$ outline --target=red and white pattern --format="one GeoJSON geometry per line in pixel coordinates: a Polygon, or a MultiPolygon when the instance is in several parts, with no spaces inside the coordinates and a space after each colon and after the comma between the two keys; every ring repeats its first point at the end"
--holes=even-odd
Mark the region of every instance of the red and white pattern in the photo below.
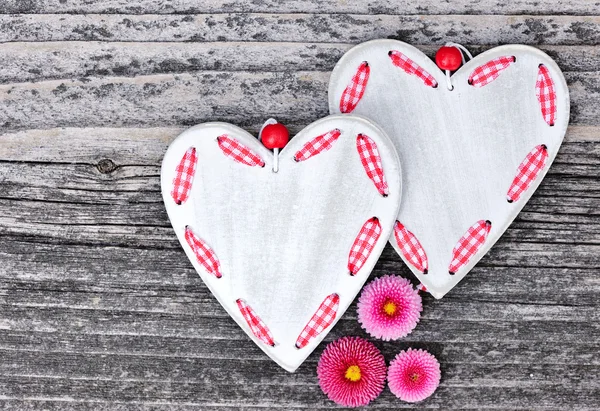
{"type": "Polygon", "coordinates": [[[273,337],[269,329],[263,321],[257,316],[249,305],[242,299],[237,299],[236,302],[239,309],[241,313],[251,330],[254,335],[260,340],[266,344],[272,346],[276,345],[275,344],[273,337]]]}
{"type": "Polygon", "coordinates": [[[312,339],[316,337],[328,327],[332,324],[336,317],[340,299],[338,294],[334,293],[326,297],[298,337],[296,343],[296,347],[300,349],[306,346],[312,339]]]}
{"type": "Polygon", "coordinates": [[[394,227],[394,233],[397,244],[406,260],[407,260],[418,270],[424,274],[428,274],[428,260],[425,251],[419,241],[414,235],[414,234],[405,228],[406,227],[397,220],[394,227]]]}
{"type": "Polygon", "coordinates": [[[449,266],[449,273],[453,275],[463,266],[467,264],[471,257],[476,254],[479,249],[485,242],[491,228],[491,222],[488,220],[480,220],[468,229],[466,233],[461,238],[453,249],[453,255],[452,260],[449,266]]]}
{"type": "Polygon", "coordinates": [[[545,165],[548,157],[547,147],[544,145],[538,145],[533,150],[528,153],[526,157],[517,169],[517,173],[507,193],[507,201],[511,203],[518,200],[523,192],[527,190],[530,185],[536,178],[545,165]]]}
{"type": "Polygon", "coordinates": [[[197,237],[189,227],[186,227],[185,234],[185,238],[195,255],[198,262],[211,274],[218,278],[222,277],[219,260],[213,250],[201,239],[197,237]]]}
{"type": "Polygon", "coordinates": [[[475,68],[469,77],[468,82],[471,85],[475,87],[483,87],[496,79],[501,74],[499,73],[507,68],[517,60],[514,56],[502,56],[475,68]]]}
{"type": "Polygon", "coordinates": [[[354,110],[365,92],[370,73],[370,68],[368,63],[365,61],[361,63],[352,79],[342,94],[340,101],[340,109],[341,113],[349,113],[354,110]]]}
{"type": "Polygon", "coordinates": [[[372,181],[380,194],[386,197],[389,193],[389,190],[383,170],[381,158],[375,142],[367,136],[363,134],[359,134],[356,141],[358,154],[359,154],[361,161],[367,175],[372,181]]]}
{"type": "Polygon", "coordinates": [[[294,156],[294,160],[298,162],[304,161],[322,152],[329,150],[337,140],[341,134],[341,131],[338,129],[334,129],[322,135],[317,136],[305,144],[294,156]]]}
{"type": "Polygon", "coordinates": [[[189,197],[195,173],[197,160],[196,149],[191,146],[186,152],[179,163],[176,168],[176,175],[173,181],[173,188],[171,192],[171,196],[177,204],[183,204],[189,197]]]}
{"type": "Polygon", "coordinates": [[[350,250],[348,262],[348,268],[352,276],[357,274],[367,260],[380,236],[382,231],[381,226],[377,217],[372,217],[364,223],[350,250]]]}
{"type": "Polygon", "coordinates": [[[405,55],[398,51],[390,51],[388,54],[391,59],[393,64],[401,69],[408,74],[416,76],[422,80],[425,85],[432,87],[437,87],[438,83],[432,75],[426,71],[412,60],[405,55]]]}
{"type": "Polygon", "coordinates": [[[538,75],[535,88],[536,88],[536,95],[540,106],[544,121],[552,127],[555,123],[557,111],[556,104],[556,95],[554,83],[546,66],[540,64],[538,72],[538,75]]]}
{"type": "Polygon", "coordinates": [[[218,144],[223,153],[237,162],[247,165],[264,167],[265,163],[261,157],[247,147],[236,140],[225,135],[217,137],[218,144]]]}

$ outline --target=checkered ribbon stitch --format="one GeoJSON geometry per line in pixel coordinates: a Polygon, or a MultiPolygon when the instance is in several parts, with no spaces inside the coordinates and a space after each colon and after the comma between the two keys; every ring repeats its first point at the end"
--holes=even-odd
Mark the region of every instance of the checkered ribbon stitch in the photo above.
{"type": "Polygon", "coordinates": [[[517,169],[517,173],[507,193],[507,201],[511,203],[518,200],[523,192],[527,190],[530,185],[536,178],[545,165],[548,157],[547,147],[544,145],[539,145],[529,152],[517,169]]]}
{"type": "Polygon", "coordinates": [[[485,242],[491,228],[491,222],[488,220],[480,220],[468,229],[466,233],[461,238],[453,249],[453,255],[452,260],[449,266],[449,273],[454,274],[471,259],[485,242]]]}
{"type": "Polygon", "coordinates": [[[173,188],[171,192],[172,197],[177,204],[183,204],[189,197],[195,173],[197,160],[196,149],[191,146],[186,152],[179,163],[176,168],[176,174],[173,183],[173,188]]]}
{"type": "Polygon", "coordinates": [[[438,83],[432,75],[426,71],[412,60],[405,55],[398,51],[390,51],[388,54],[393,64],[401,69],[408,74],[417,76],[420,80],[421,79],[426,86],[437,87],[438,83]]]}
{"type": "Polygon", "coordinates": [[[412,232],[408,231],[403,224],[398,221],[396,221],[394,228],[394,233],[397,244],[406,260],[412,264],[415,268],[424,274],[428,274],[428,260],[425,251],[419,241],[412,232]]]}
{"type": "Polygon", "coordinates": [[[326,297],[298,337],[296,343],[296,347],[300,349],[306,346],[310,341],[316,337],[332,324],[336,317],[340,299],[338,294],[334,293],[326,297]]]}
{"type": "Polygon", "coordinates": [[[273,337],[269,329],[263,321],[257,316],[249,305],[242,299],[238,299],[236,302],[239,309],[246,322],[255,336],[264,343],[273,347],[275,344],[273,337]]]}
{"type": "Polygon", "coordinates": [[[342,94],[340,101],[340,109],[341,113],[349,113],[354,110],[365,92],[370,73],[370,69],[369,65],[366,61],[361,63],[352,79],[342,94]]]}
{"type": "Polygon", "coordinates": [[[538,75],[535,88],[536,88],[536,94],[544,120],[548,125],[553,126],[555,122],[557,109],[556,104],[556,95],[554,83],[546,66],[540,64],[538,72],[538,75]]]}
{"type": "Polygon", "coordinates": [[[475,68],[468,78],[468,83],[475,87],[482,87],[490,83],[499,77],[500,73],[517,60],[514,56],[502,56],[475,68]]]}
{"type": "Polygon", "coordinates": [[[366,221],[362,227],[351,248],[348,261],[348,268],[351,275],[356,275],[363,266],[371,253],[381,234],[381,226],[377,217],[373,217],[366,221]]]}
{"type": "Polygon", "coordinates": [[[219,260],[213,250],[201,239],[194,234],[190,227],[186,227],[185,234],[185,238],[188,244],[194,253],[198,262],[211,274],[218,278],[222,277],[219,260]]]}
{"type": "Polygon", "coordinates": [[[305,144],[294,156],[294,160],[298,162],[304,161],[322,152],[329,150],[337,140],[341,134],[341,131],[339,129],[335,129],[323,134],[318,136],[314,138],[305,144]]]}
{"type": "Polygon", "coordinates": [[[383,170],[382,163],[376,143],[369,137],[363,134],[358,134],[356,142],[357,146],[357,150],[366,173],[369,178],[374,184],[379,193],[384,196],[388,195],[389,191],[383,170]]]}
{"type": "Polygon", "coordinates": [[[236,140],[225,135],[217,137],[218,144],[223,153],[237,162],[250,166],[257,166],[264,167],[265,163],[261,157],[247,147],[236,140]]]}

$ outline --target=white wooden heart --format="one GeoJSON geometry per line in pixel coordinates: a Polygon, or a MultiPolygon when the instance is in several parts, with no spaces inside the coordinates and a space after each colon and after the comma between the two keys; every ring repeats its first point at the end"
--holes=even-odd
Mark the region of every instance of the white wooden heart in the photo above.
{"type": "Polygon", "coordinates": [[[329,101],[331,113],[350,112],[368,117],[382,127],[395,144],[403,166],[404,193],[396,227],[390,241],[398,253],[433,296],[441,298],[462,279],[501,236],[537,188],[559,150],[569,119],[569,101],[567,85],[559,68],[550,57],[535,48],[519,45],[501,46],[480,54],[465,64],[448,79],[432,60],[412,46],[395,40],[375,40],[356,46],[345,54],[335,67],[330,80],[329,101]],[[525,172],[523,178],[513,184],[519,170],[525,172]]]}
{"type": "MultiPolygon", "coordinates": [[[[311,124],[295,136],[279,154],[279,171],[273,172],[274,155],[248,132],[227,123],[206,123],[187,130],[172,143],[164,157],[161,173],[162,194],[171,223],[188,257],[207,286],[229,314],[263,351],[287,371],[294,371],[314,349],[339,319],[351,303],[369,275],[392,232],[401,197],[401,173],[399,160],[392,143],[378,126],[361,117],[333,115],[311,124]],[[375,144],[387,188],[375,177],[369,177],[357,147],[365,148],[365,141],[375,144]],[[324,315],[326,323],[331,322],[321,333],[310,340],[303,331],[325,300],[336,315],[324,315]],[[357,255],[365,258],[361,262],[349,257],[357,242],[365,240],[362,228],[375,230],[366,239],[372,242],[357,255]],[[320,153],[307,158],[311,150],[298,154],[307,144],[320,153]],[[234,154],[246,150],[240,163],[233,158],[234,154]],[[324,139],[330,142],[330,147],[322,150],[324,139]],[[251,309],[254,317],[246,312],[246,306],[251,309]],[[349,267],[357,272],[350,276],[349,267]],[[249,327],[254,319],[256,328],[249,327]]],[[[373,167],[370,159],[366,167],[373,167]]]]}

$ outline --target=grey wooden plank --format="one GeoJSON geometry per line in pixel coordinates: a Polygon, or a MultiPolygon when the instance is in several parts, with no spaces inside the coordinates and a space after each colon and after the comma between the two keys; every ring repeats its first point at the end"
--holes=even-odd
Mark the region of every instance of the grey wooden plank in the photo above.
{"type": "Polygon", "coordinates": [[[460,15],[398,15],[376,14],[307,14],[228,13],[218,14],[159,15],[155,14],[133,15],[90,14],[80,15],[0,15],[0,25],[5,29],[0,32],[0,42],[11,41],[135,41],[202,41],[327,42],[356,43],[379,38],[395,38],[415,44],[439,44],[448,40],[469,44],[486,44],[490,45],[507,43],[573,45],[598,45],[600,41],[600,17],[596,16],[460,15]]]}
{"type": "MultiPolygon", "coordinates": [[[[164,292],[159,295],[145,294],[146,295],[92,292],[88,293],[76,292],[68,290],[32,290],[21,287],[7,288],[4,284],[0,291],[0,305],[18,308],[84,310],[117,313],[137,313],[160,314],[221,318],[228,316],[213,297],[205,290],[201,293],[164,292]]],[[[567,321],[576,323],[589,321],[596,322],[600,321],[597,303],[590,306],[540,303],[533,298],[530,305],[523,302],[487,301],[483,300],[463,301],[452,301],[448,303],[431,302],[428,309],[423,312],[421,318],[425,320],[443,320],[458,321],[465,320],[486,322],[491,321],[567,321]]],[[[341,321],[357,321],[356,308],[353,304],[341,321]]]]}
{"type": "MultiPolygon", "coordinates": [[[[53,354],[63,353],[110,357],[136,359],[141,362],[151,362],[154,357],[167,359],[172,358],[231,360],[242,358],[258,362],[266,362],[270,361],[258,347],[249,344],[244,340],[223,340],[177,337],[126,335],[72,334],[64,332],[27,332],[7,330],[0,334],[0,350],[8,351],[53,354]]],[[[399,351],[410,347],[425,348],[448,363],[513,364],[529,363],[533,364],[600,365],[600,359],[597,355],[600,345],[598,341],[559,344],[543,341],[501,341],[485,342],[457,341],[447,344],[443,341],[412,341],[404,339],[400,341],[376,343],[386,358],[392,358],[399,351]]],[[[306,361],[308,369],[316,366],[320,353],[324,349],[321,345],[306,361]]],[[[331,341],[332,337],[327,336],[325,341],[331,341]]]]}
{"type": "MultiPolygon", "coordinates": [[[[157,402],[149,401],[131,401],[127,402],[109,401],[90,401],[63,398],[54,399],[0,400],[0,406],[4,410],[10,411],[35,410],[52,411],[56,410],[65,411],[86,411],[90,410],[97,411],[171,411],[175,410],[196,411],[240,411],[275,410],[311,411],[326,410],[351,411],[352,409],[337,407],[333,408],[329,405],[323,406],[313,405],[309,406],[295,405],[258,405],[254,404],[233,406],[227,405],[192,403],[169,403],[162,401],[157,402]]],[[[387,406],[380,406],[370,405],[371,409],[375,406],[377,410],[394,411],[400,408],[397,405],[387,406]]],[[[412,406],[404,404],[401,408],[438,409],[438,405],[429,406],[425,405],[412,406]]],[[[576,407],[574,411],[582,411],[597,410],[588,407],[576,407]]],[[[564,411],[559,408],[544,408],[545,411],[564,411]]],[[[495,411],[506,411],[510,409],[494,408],[495,411]]],[[[460,408],[465,411],[469,408],[460,408]]]]}
{"type": "Polygon", "coordinates": [[[89,79],[82,81],[53,81],[0,86],[0,129],[27,128],[78,125],[103,125],[112,127],[130,125],[143,126],[191,125],[210,120],[222,120],[234,122],[242,126],[262,123],[267,115],[274,116],[286,123],[292,123],[309,118],[318,119],[328,112],[326,94],[329,73],[322,72],[269,73],[229,72],[202,72],[190,74],[142,76],[133,78],[89,79]]]}
{"type": "MultiPolygon", "coordinates": [[[[282,122],[296,124],[320,118],[328,115],[327,96],[328,72],[211,72],[167,74],[133,77],[90,78],[82,80],[48,81],[37,83],[22,83],[14,85],[0,85],[0,132],[21,129],[65,127],[141,127],[186,126],[213,120],[221,120],[235,123],[241,126],[261,124],[267,115],[277,118],[282,122]]],[[[600,125],[600,72],[566,73],[571,101],[571,125],[600,125]]]]}
{"type": "MultiPolygon", "coordinates": [[[[219,340],[241,340],[248,344],[252,343],[240,328],[226,314],[220,317],[199,315],[182,316],[166,313],[110,311],[49,307],[27,308],[3,305],[0,326],[16,331],[29,332],[61,332],[87,334],[130,335],[197,338],[204,339],[209,338],[219,340]]],[[[544,340],[549,342],[565,344],[598,337],[600,333],[600,324],[593,322],[567,322],[562,320],[494,321],[461,318],[457,320],[448,316],[442,319],[426,319],[422,318],[419,325],[406,341],[444,341],[449,344],[455,341],[490,342],[503,341],[507,342],[544,340]]],[[[329,338],[361,334],[356,321],[348,319],[337,323],[329,338]]]]}
{"type": "MultiPolygon", "coordinates": [[[[85,188],[88,192],[87,204],[63,204],[69,201],[78,201],[81,189],[75,188],[68,191],[61,203],[43,201],[50,196],[59,198],[55,190],[42,188],[33,192],[25,185],[4,185],[0,193],[6,198],[16,198],[16,200],[0,200],[0,205],[8,210],[0,217],[0,233],[15,238],[23,237],[53,243],[67,242],[71,244],[77,244],[130,247],[148,247],[158,249],[177,249],[177,243],[164,212],[159,191],[135,191],[135,182],[119,202],[115,202],[115,192],[105,191],[111,194],[106,199],[101,191],[85,188]],[[23,198],[37,196],[42,200],[24,202],[23,198]],[[96,205],[98,199],[103,199],[102,204],[96,205]]],[[[519,218],[515,227],[509,229],[503,243],[507,253],[514,248],[523,247],[523,251],[531,247],[531,254],[522,256],[521,261],[528,258],[542,258],[543,246],[555,245],[551,258],[556,258],[563,253],[574,258],[587,251],[591,252],[600,245],[599,236],[600,217],[597,212],[598,197],[577,199],[572,209],[573,201],[554,201],[555,193],[565,194],[565,187],[571,188],[575,184],[567,179],[561,178],[557,189],[547,191],[544,187],[555,182],[552,176],[548,176],[540,192],[544,197],[535,195],[532,207],[526,207],[526,214],[519,218]],[[550,221],[553,212],[560,212],[560,218],[554,217],[555,222],[550,221]]],[[[593,178],[580,179],[576,180],[579,185],[578,191],[570,191],[572,195],[593,189],[598,194],[597,180],[593,178]]],[[[589,265],[594,259],[585,258],[585,264],[589,265]]]]}
{"type": "MultiPolygon", "coordinates": [[[[171,42],[135,43],[111,42],[68,42],[8,43],[0,44],[0,83],[13,83],[59,79],[108,76],[133,76],[215,70],[222,71],[294,71],[331,70],[339,59],[353,44],[319,43],[267,43],[255,42],[175,43],[171,42]]],[[[564,71],[596,71],[600,65],[600,59],[597,46],[542,46],[541,49],[553,57],[564,71]]],[[[439,47],[435,45],[416,45],[432,58],[439,47]]],[[[490,47],[469,45],[469,50],[477,55],[490,47]]]]}
{"type": "MultiPolygon", "coordinates": [[[[128,128],[74,128],[32,129],[16,132],[1,134],[0,157],[3,161],[46,162],[97,164],[102,160],[108,159],[120,166],[129,165],[144,165],[159,166],[168,146],[185,128],[181,127],[128,128]],[[77,146],[77,150],[72,150],[73,146],[77,146]]],[[[570,134],[572,138],[590,141],[597,135],[600,141],[600,129],[575,128],[570,134]]],[[[260,126],[257,122],[250,129],[256,133],[260,126]]]]}
{"type": "MultiPolygon", "coordinates": [[[[37,392],[38,398],[56,398],[85,399],[89,401],[110,399],[114,401],[159,401],[175,403],[238,405],[284,407],[324,407],[331,406],[318,386],[288,385],[237,384],[233,381],[221,384],[214,384],[187,382],[152,382],[93,380],[84,380],[57,378],[0,377],[0,388],[5,394],[6,398],[22,398],[29,392],[37,392]]],[[[464,408],[485,408],[499,404],[505,407],[525,408],[568,407],[571,403],[589,407],[597,404],[598,389],[574,384],[550,384],[543,389],[537,388],[532,384],[515,385],[520,381],[513,383],[495,384],[489,380],[485,380],[481,385],[459,386],[442,383],[435,395],[427,400],[427,406],[447,406],[447,404],[461,403],[464,408]]],[[[393,406],[404,407],[413,406],[403,404],[386,390],[370,407],[374,409],[393,406]]]]}
{"type": "MultiPolygon", "coordinates": [[[[119,167],[130,165],[160,166],[164,154],[170,142],[186,129],[183,127],[117,128],[112,127],[100,128],[82,128],[29,129],[1,134],[0,161],[16,162],[65,163],[91,164],[99,165],[101,160],[109,160],[119,167]],[[72,150],[73,145],[78,149],[72,150]]],[[[565,142],[561,147],[560,154],[555,160],[550,172],[560,168],[574,174],[572,168],[580,165],[598,164],[600,153],[600,147],[595,143],[600,142],[600,127],[570,125],[567,131],[565,142]]],[[[315,120],[304,118],[302,124],[286,123],[292,134],[297,132],[306,124],[315,120]]],[[[262,123],[248,124],[247,129],[256,135],[262,123]]],[[[114,173],[117,169],[108,172],[114,173]]]]}
{"type": "MultiPolygon", "coordinates": [[[[91,298],[91,303],[100,305],[101,300],[93,299],[95,295],[107,293],[110,298],[137,301],[137,297],[171,297],[175,295],[195,301],[203,307],[208,306],[213,307],[211,311],[223,314],[214,298],[210,295],[182,252],[177,255],[179,259],[166,260],[163,253],[154,253],[145,259],[157,267],[136,270],[115,260],[113,264],[105,264],[87,257],[91,252],[81,252],[79,258],[71,257],[71,261],[60,261],[65,254],[59,247],[55,247],[56,261],[48,261],[48,257],[36,256],[35,261],[27,261],[28,256],[24,255],[13,258],[6,258],[5,267],[0,273],[3,284],[2,290],[8,293],[31,292],[34,296],[44,292],[50,295],[57,292],[74,293],[84,302],[91,298]],[[15,267],[19,266],[19,259],[24,272],[15,273],[15,267]]],[[[448,300],[447,305],[457,301],[472,300],[492,303],[525,304],[545,306],[590,306],[596,305],[599,284],[595,274],[598,268],[530,267],[509,267],[477,266],[475,271],[468,277],[448,300]]],[[[411,278],[408,272],[390,248],[386,250],[375,271],[376,276],[391,273],[411,278]]],[[[121,253],[110,253],[103,251],[99,257],[110,258],[121,253]]],[[[445,310],[445,305],[436,304],[436,309],[445,310]]],[[[145,256],[150,254],[139,250],[137,254],[145,256]]],[[[433,304],[427,295],[427,304],[433,304]]],[[[37,246],[41,249],[50,247],[37,246]]]]}
{"type": "MultiPolygon", "coordinates": [[[[68,399],[34,399],[30,397],[29,399],[0,399],[0,408],[6,411],[21,411],[25,410],[36,411],[171,411],[175,410],[196,411],[243,411],[272,410],[272,406],[264,407],[222,406],[214,405],[186,404],[160,403],[120,402],[107,400],[105,401],[92,401],[68,399]]],[[[279,408],[280,410],[291,408],[279,408]]],[[[297,408],[298,411],[304,408],[297,408]]]]}
{"type": "MultiPolygon", "coordinates": [[[[88,190],[93,192],[87,196],[96,196],[98,202],[106,202],[118,194],[130,204],[136,199],[140,202],[160,202],[159,191],[160,162],[171,134],[163,135],[155,130],[144,132],[132,131],[129,139],[125,138],[126,130],[94,130],[80,129],[58,133],[48,130],[48,136],[55,136],[53,147],[48,149],[48,153],[39,154],[37,136],[43,136],[45,132],[7,134],[3,136],[4,149],[0,148],[0,165],[2,188],[2,198],[20,200],[45,200],[41,190],[48,189],[47,199],[60,200],[59,196],[52,196],[52,190],[73,191],[71,199],[73,203],[85,203],[84,198],[77,198],[77,191],[88,190]],[[86,149],[52,159],[48,154],[87,142],[91,143],[86,149]],[[113,146],[106,145],[106,141],[100,140],[94,142],[91,137],[102,134],[108,135],[105,140],[119,142],[113,146]],[[137,136],[144,136],[148,138],[138,157],[135,150],[145,142],[137,136]],[[138,194],[143,194],[145,199],[140,199],[138,194]],[[23,190],[20,194],[14,190],[23,190]]],[[[582,207],[577,213],[594,212],[590,198],[597,197],[600,187],[595,177],[600,160],[598,144],[591,142],[571,141],[568,136],[560,149],[559,154],[538,192],[542,196],[540,205],[549,205],[559,212],[561,208],[582,207]]]]}
{"type": "MultiPolygon", "coordinates": [[[[0,194],[13,196],[16,200],[0,199],[0,209],[5,210],[0,217],[0,233],[15,238],[23,237],[53,243],[67,242],[71,244],[91,244],[109,246],[168,248],[172,249],[178,246],[157,191],[147,194],[141,201],[136,200],[145,194],[139,193],[120,202],[106,201],[97,204],[98,192],[91,190],[89,201],[79,204],[69,204],[68,198],[61,202],[33,201],[18,198],[19,192],[26,198],[33,194],[27,187],[16,185],[9,190],[0,190],[0,194]]],[[[600,217],[597,212],[598,197],[581,197],[558,199],[551,195],[534,197],[521,216],[503,236],[504,240],[516,243],[565,244],[577,244],[600,245],[600,217]]],[[[40,190],[33,193],[42,193],[41,197],[49,198],[55,190],[40,190]]],[[[76,189],[69,197],[77,199],[78,193],[76,189]]]]}
{"type": "MultiPolygon", "coordinates": [[[[197,293],[203,285],[173,237],[172,242],[173,249],[158,250],[153,248],[119,247],[115,245],[79,244],[63,240],[54,245],[46,239],[2,237],[0,256],[3,262],[0,272],[3,281],[20,283],[19,287],[94,292],[124,292],[128,290],[147,290],[152,293],[158,293],[168,290],[189,290],[197,293]],[[31,247],[35,247],[36,254],[30,253],[31,247]]],[[[593,253],[582,256],[583,260],[575,264],[562,261],[556,248],[569,250],[575,258],[580,255],[572,253],[574,245],[520,244],[507,243],[502,239],[483,260],[457,290],[464,289],[466,294],[456,291],[462,298],[468,298],[471,291],[480,297],[490,294],[496,300],[501,297],[505,301],[533,301],[537,299],[575,304],[581,299],[582,303],[594,301],[598,283],[593,273],[597,271],[597,261],[593,253]],[[523,245],[523,251],[512,252],[522,259],[517,263],[501,257],[511,245],[516,251],[523,245]],[[530,251],[534,246],[545,260],[538,259],[537,254],[530,251]],[[552,256],[548,260],[544,250],[552,256]]],[[[386,248],[376,267],[375,274],[392,273],[407,274],[407,270],[390,246],[386,248]]]]}
{"type": "MultiPolygon", "coordinates": [[[[289,373],[279,367],[270,366],[262,362],[237,358],[233,359],[167,358],[153,358],[151,362],[143,362],[136,358],[70,353],[39,353],[5,351],[1,353],[8,363],[0,363],[0,375],[17,379],[28,377],[35,379],[49,378],[88,381],[104,381],[128,383],[185,384],[202,384],[208,381],[215,385],[226,385],[235,380],[236,385],[250,386],[293,387],[297,389],[318,389],[318,383],[314,375],[315,364],[306,364],[303,368],[307,372],[289,373]],[[229,373],[224,373],[220,367],[228,369],[229,373]],[[219,368],[214,367],[215,363],[220,364],[219,368]],[[259,366],[262,372],[257,372],[259,366]]],[[[489,364],[484,367],[479,363],[466,362],[452,363],[439,358],[444,367],[444,386],[449,387],[462,387],[485,386],[492,380],[495,386],[545,389],[557,386],[599,389],[600,365],[564,364],[489,364]]]]}
{"type": "MultiPolygon", "coordinates": [[[[90,410],[97,411],[171,411],[176,410],[191,411],[246,411],[269,410],[318,411],[322,410],[353,411],[349,408],[315,405],[306,406],[298,405],[284,405],[280,406],[272,405],[243,405],[233,406],[212,404],[208,405],[154,402],[80,401],[66,398],[51,400],[47,399],[11,400],[0,400],[0,406],[9,411],[35,410],[52,411],[58,410],[63,411],[86,411],[90,410]]],[[[432,404],[426,403],[410,404],[397,401],[397,404],[390,405],[370,404],[369,409],[376,409],[380,411],[394,411],[400,409],[440,409],[440,404],[432,404]]],[[[519,407],[508,408],[492,404],[486,404],[485,409],[491,409],[499,411],[532,410],[531,406],[525,408],[519,407]]],[[[595,406],[576,405],[568,408],[573,411],[596,411],[595,406]]],[[[542,408],[536,408],[546,411],[564,411],[561,405],[549,406],[542,408]]],[[[461,411],[481,410],[480,406],[473,406],[467,407],[463,406],[455,409],[461,411]]],[[[447,402],[443,408],[448,409],[447,402]]]]}
{"type": "Polygon", "coordinates": [[[153,13],[160,14],[244,12],[338,13],[395,14],[568,14],[578,15],[596,14],[594,8],[600,4],[594,1],[574,0],[567,2],[539,2],[528,0],[518,0],[507,2],[496,0],[459,0],[451,2],[425,2],[417,3],[406,0],[374,0],[367,2],[348,2],[340,0],[323,2],[314,0],[308,1],[295,0],[283,2],[275,0],[258,1],[246,0],[142,0],[133,3],[126,0],[100,0],[92,2],[84,0],[38,0],[34,1],[6,0],[0,6],[0,13],[67,13],[72,14],[105,13],[109,14],[116,13],[141,14],[153,13]]]}
{"type": "MultiPolygon", "coordinates": [[[[27,221],[25,216],[12,217],[6,216],[0,218],[0,224],[7,228],[0,229],[0,233],[6,237],[16,239],[20,238],[53,244],[67,243],[103,246],[144,247],[158,249],[173,249],[179,247],[173,232],[165,218],[149,225],[141,225],[134,223],[104,222],[98,220],[109,219],[116,209],[127,209],[127,207],[80,207],[77,214],[64,216],[65,220],[96,220],[82,223],[74,222],[57,222],[54,213],[58,214],[63,207],[59,204],[37,203],[32,215],[44,216],[50,221],[27,221]],[[102,214],[102,209],[109,209],[110,213],[102,214]]],[[[550,223],[522,220],[517,221],[503,236],[503,241],[513,243],[516,247],[520,244],[537,244],[542,247],[551,247],[555,244],[560,244],[570,248],[574,242],[587,246],[600,246],[600,225],[597,218],[577,218],[578,223],[550,223]]],[[[32,207],[22,207],[22,203],[15,202],[13,207],[22,209],[28,213],[32,211],[32,207]]],[[[539,219],[543,220],[544,214],[540,214],[539,219]]],[[[118,218],[124,217],[116,212],[118,218]]],[[[142,216],[149,219],[148,214],[142,216]]],[[[142,204],[139,208],[144,209],[142,204]]],[[[134,217],[129,220],[135,221],[134,217]]]]}
{"type": "MultiPolygon", "coordinates": [[[[101,173],[97,164],[60,165],[56,163],[46,164],[24,163],[0,163],[0,170],[6,173],[2,178],[3,185],[0,197],[6,199],[61,202],[108,204],[127,203],[159,203],[163,200],[159,193],[159,166],[149,166],[117,165],[111,173],[101,173]],[[32,177],[34,185],[26,180],[32,177]]],[[[535,204],[542,206],[546,205],[562,214],[577,214],[589,210],[594,211],[594,202],[589,199],[597,198],[600,190],[594,171],[597,165],[581,166],[577,174],[561,174],[559,170],[549,172],[536,193],[540,196],[535,204]],[[581,207],[577,210],[569,211],[571,207],[581,207]]],[[[102,159],[98,164],[107,164],[102,159]]]]}

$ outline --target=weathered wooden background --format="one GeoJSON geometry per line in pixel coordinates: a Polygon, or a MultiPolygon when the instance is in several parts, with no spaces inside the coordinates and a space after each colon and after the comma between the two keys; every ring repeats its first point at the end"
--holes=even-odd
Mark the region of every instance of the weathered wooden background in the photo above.
{"type": "MultiPolygon", "coordinates": [[[[600,3],[596,0],[547,1],[517,0],[400,1],[166,0],[2,0],[0,12],[0,408],[10,410],[318,410],[336,408],[318,389],[315,368],[321,346],[295,374],[288,374],[266,358],[224,312],[194,272],[172,232],[159,194],[159,165],[168,144],[184,127],[210,120],[225,120],[255,131],[267,116],[275,116],[295,130],[327,114],[327,84],[330,71],[339,57],[354,44],[376,38],[395,38],[417,45],[431,55],[446,41],[460,42],[477,52],[498,44],[515,42],[536,45],[554,57],[565,73],[572,97],[571,125],[566,140],[544,183],[502,239],[458,287],[440,302],[426,296],[422,321],[413,334],[401,342],[377,343],[388,360],[407,346],[427,348],[442,361],[443,379],[437,394],[414,408],[524,410],[600,410],[600,178],[600,3]]],[[[327,338],[327,342],[344,335],[363,335],[353,306],[327,338]]],[[[388,246],[373,275],[388,273],[411,275],[388,246]]],[[[413,407],[398,400],[387,390],[370,407],[381,410],[413,407]]]]}

